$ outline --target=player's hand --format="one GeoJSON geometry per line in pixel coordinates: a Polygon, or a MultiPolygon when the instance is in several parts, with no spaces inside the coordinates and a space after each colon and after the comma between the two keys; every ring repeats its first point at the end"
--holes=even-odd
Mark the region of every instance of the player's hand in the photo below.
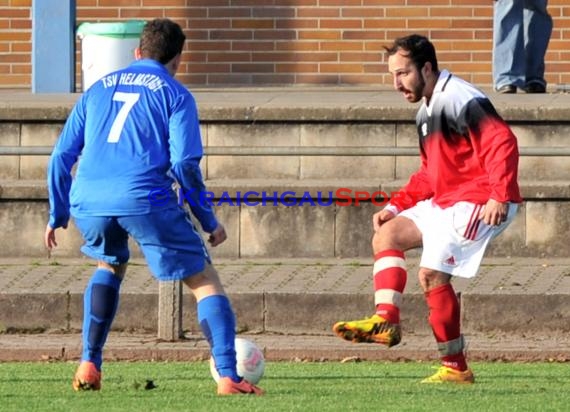
{"type": "Polygon", "coordinates": [[[508,203],[502,203],[497,201],[493,199],[489,199],[480,214],[479,217],[485,224],[493,226],[497,226],[501,224],[507,220],[508,210],[508,203]]]}
{"type": "MultiPolygon", "coordinates": [[[[56,229],[53,228],[48,224],[45,231],[44,238],[44,243],[47,249],[51,251],[54,247],[58,246],[56,239],[55,233],[56,229]]],[[[66,224],[61,228],[66,229],[67,228],[67,224],[66,224]]]]}
{"type": "Polygon", "coordinates": [[[218,245],[222,243],[227,239],[227,235],[224,227],[222,224],[218,224],[218,225],[214,231],[210,234],[208,241],[212,247],[216,247],[218,245]]]}
{"type": "Polygon", "coordinates": [[[381,225],[395,217],[394,213],[385,209],[378,212],[373,215],[373,227],[375,232],[379,230],[381,226],[381,225]]]}

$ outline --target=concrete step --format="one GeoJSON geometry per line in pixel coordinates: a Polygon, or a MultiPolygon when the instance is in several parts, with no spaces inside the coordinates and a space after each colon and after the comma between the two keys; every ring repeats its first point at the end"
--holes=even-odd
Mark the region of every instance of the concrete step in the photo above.
{"type": "MultiPolygon", "coordinates": [[[[195,95],[200,112],[203,141],[207,153],[208,147],[297,148],[325,147],[341,149],[353,147],[363,149],[370,148],[417,147],[417,130],[414,122],[417,106],[408,104],[396,91],[324,87],[307,89],[300,88],[237,89],[196,90],[195,95]]],[[[392,180],[405,179],[418,165],[418,155],[387,156],[300,156],[241,156],[207,155],[203,163],[204,175],[209,179],[233,179],[266,177],[276,179],[369,179],[392,180]]],[[[55,143],[67,116],[77,98],[77,94],[44,95],[0,93],[0,146],[51,147],[55,143]]],[[[521,148],[554,148],[567,146],[567,132],[570,107],[570,98],[567,94],[543,95],[491,96],[498,111],[511,125],[521,148]]],[[[565,180],[568,174],[568,157],[561,152],[560,156],[525,156],[521,157],[519,173],[522,180],[565,180]]],[[[0,179],[44,179],[48,156],[3,156],[0,166],[0,179]]]]}
{"type": "MultiPolygon", "coordinates": [[[[331,327],[336,321],[362,318],[373,314],[372,263],[370,259],[216,259],[215,264],[236,311],[239,331],[243,333],[302,335],[331,335],[331,327]]],[[[484,262],[477,277],[471,280],[454,278],[454,286],[460,297],[463,331],[467,334],[519,334],[545,336],[569,333],[570,326],[570,259],[504,258],[487,258],[484,262]]],[[[93,263],[86,259],[71,259],[1,258],[0,263],[0,324],[5,332],[57,331],[69,333],[79,331],[82,323],[82,293],[93,270],[93,263]]],[[[114,331],[156,333],[158,320],[158,287],[142,260],[134,259],[122,287],[120,308],[114,324],[114,331]]],[[[416,278],[418,257],[410,254],[408,261],[408,280],[402,310],[402,325],[405,335],[429,335],[428,314],[423,295],[416,278]]],[[[186,290],[183,296],[183,329],[189,333],[199,333],[193,297],[186,290]]]]}
{"type": "MultiPolygon", "coordinates": [[[[228,230],[229,239],[219,247],[212,250],[212,255],[217,258],[251,258],[266,257],[289,258],[357,258],[370,256],[371,217],[385,202],[357,201],[335,196],[334,201],[298,203],[307,193],[314,198],[321,194],[323,199],[340,189],[344,190],[343,195],[356,195],[358,191],[371,194],[381,191],[389,196],[403,185],[405,181],[387,181],[352,179],[334,180],[242,179],[238,180],[208,180],[207,185],[215,199],[216,213],[228,230]],[[250,191],[257,192],[262,200],[249,193],[245,203],[235,200],[250,191]],[[269,197],[279,197],[280,201],[268,200],[263,202],[263,192],[269,197]]],[[[539,257],[544,256],[565,257],[570,255],[570,185],[567,180],[558,181],[522,181],[522,189],[525,200],[511,226],[491,244],[487,255],[496,257],[519,256],[539,257]]],[[[47,189],[44,180],[0,180],[0,196],[2,212],[0,219],[7,241],[0,250],[0,257],[21,256],[44,257],[46,253],[42,240],[48,216],[47,189]]],[[[81,237],[72,223],[67,231],[59,231],[60,243],[55,255],[61,257],[80,257],[81,237]]],[[[135,256],[141,256],[136,245],[131,245],[135,256]]]]}

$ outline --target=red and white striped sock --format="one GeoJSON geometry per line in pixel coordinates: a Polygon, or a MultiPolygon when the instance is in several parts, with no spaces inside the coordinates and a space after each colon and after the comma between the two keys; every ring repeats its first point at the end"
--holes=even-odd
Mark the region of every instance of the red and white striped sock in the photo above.
{"type": "Polygon", "coordinates": [[[391,323],[395,324],[400,322],[400,309],[403,293],[407,279],[407,274],[405,266],[404,252],[393,249],[388,249],[375,254],[374,258],[373,281],[375,293],[375,297],[376,313],[391,323]]]}

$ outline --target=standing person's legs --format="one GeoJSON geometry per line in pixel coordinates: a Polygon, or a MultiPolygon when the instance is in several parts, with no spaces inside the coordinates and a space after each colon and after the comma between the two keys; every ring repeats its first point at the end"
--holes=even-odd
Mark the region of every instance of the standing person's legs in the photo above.
{"type": "Polygon", "coordinates": [[[544,77],[545,69],[545,56],[552,32],[553,24],[551,16],[547,13],[547,0],[524,0],[525,35],[526,71],[526,90],[531,93],[544,92],[546,89],[546,81],[544,77]]]}
{"type": "MultiPolygon", "coordinates": [[[[446,209],[442,209],[431,201],[431,200],[420,202],[413,208],[402,212],[401,216],[410,219],[417,228],[423,247],[422,257],[420,262],[419,281],[424,293],[429,312],[428,320],[434,334],[442,359],[442,364],[447,367],[459,372],[468,371],[463,351],[463,339],[460,332],[460,309],[459,302],[450,282],[451,276],[450,272],[461,265],[461,255],[455,246],[462,236],[458,235],[458,231],[465,233],[471,231],[462,226],[470,223],[473,227],[477,227],[479,208],[471,208],[468,213],[467,206],[456,211],[453,207],[446,209]]],[[[471,375],[468,380],[472,380],[472,375],[470,371],[466,375],[471,375]]]]}
{"type": "Polygon", "coordinates": [[[192,290],[197,302],[197,314],[200,327],[208,341],[220,378],[218,389],[218,394],[246,393],[263,394],[262,390],[247,382],[237,375],[235,344],[236,328],[235,316],[230,302],[226,295],[216,270],[211,266],[211,260],[203,241],[190,219],[181,208],[163,210],[141,217],[137,216],[121,218],[120,222],[139,244],[153,274],[159,280],[181,280],[192,290]]]}
{"type": "Polygon", "coordinates": [[[464,352],[464,341],[460,325],[460,302],[450,282],[452,276],[443,272],[421,267],[419,273],[419,282],[422,287],[429,312],[428,320],[437,344],[437,348],[440,353],[442,368],[435,374],[422,381],[424,383],[440,383],[444,381],[450,381],[458,383],[474,383],[474,377],[467,365],[464,352]]]}
{"type": "Polygon", "coordinates": [[[76,224],[82,234],[85,243],[81,249],[84,254],[98,261],[98,266],[89,281],[84,293],[84,307],[82,337],[82,353],[81,362],[73,381],[73,389],[78,390],[99,390],[101,386],[102,352],[118,307],[120,286],[125,273],[129,257],[128,242],[128,235],[119,225],[115,217],[91,217],[89,218],[75,218],[76,224]]]}
{"type": "Polygon", "coordinates": [[[213,357],[216,363],[216,367],[221,377],[227,376],[236,381],[242,380],[237,374],[235,356],[235,349],[232,344],[235,340],[236,319],[229,300],[226,295],[216,270],[207,262],[204,270],[183,280],[193,293],[197,303],[197,315],[200,326],[211,347],[213,357]]]}
{"type": "Polygon", "coordinates": [[[460,302],[450,282],[453,275],[469,279],[476,276],[486,249],[491,239],[500,233],[510,224],[516,213],[517,205],[509,205],[507,220],[498,226],[487,226],[479,217],[486,206],[465,202],[459,202],[444,210],[433,204],[421,214],[409,216],[416,222],[422,233],[424,247],[420,263],[419,281],[424,293],[429,312],[428,320],[432,329],[440,355],[442,365],[438,372],[422,381],[424,383],[440,383],[444,382],[465,383],[474,383],[474,377],[467,365],[464,352],[464,340],[461,333],[460,318],[460,302]]]}
{"type": "Polygon", "coordinates": [[[502,88],[510,85],[522,88],[525,86],[525,67],[526,61],[524,44],[523,1],[519,0],[495,0],[494,5],[493,30],[493,80],[495,89],[500,92],[502,88]]]}
{"type": "Polygon", "coordinates": [[[226,295],[218,274],[211,264],[207,263],[204,270],[197,274],[185,278],[184,283],[192,290],[197,302],[197,315],[200,326],[211,347],[211,351],[220,379],[218,386],[218,394],[249,393],[260,395],[264,392],[255,386],[244,380],[237,374],[235,344],[236,330],[236,322],[235,315],[230,302],[226,295]]]}

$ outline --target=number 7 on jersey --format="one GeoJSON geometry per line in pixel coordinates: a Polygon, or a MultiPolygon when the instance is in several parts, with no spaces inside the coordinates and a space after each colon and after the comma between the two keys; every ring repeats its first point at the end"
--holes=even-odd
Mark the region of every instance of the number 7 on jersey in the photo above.
{"type": "Polygon", "coordinates": [[[113,101],[123,102],[124,104],[121,108],[114,121],[110,130],[107,140],[108,143],[117,143],[119,140],[125,122],[127,118],[130,111],[139,99],[141,94],[135,93],[115,92],[113,96],[113,101]]]}

